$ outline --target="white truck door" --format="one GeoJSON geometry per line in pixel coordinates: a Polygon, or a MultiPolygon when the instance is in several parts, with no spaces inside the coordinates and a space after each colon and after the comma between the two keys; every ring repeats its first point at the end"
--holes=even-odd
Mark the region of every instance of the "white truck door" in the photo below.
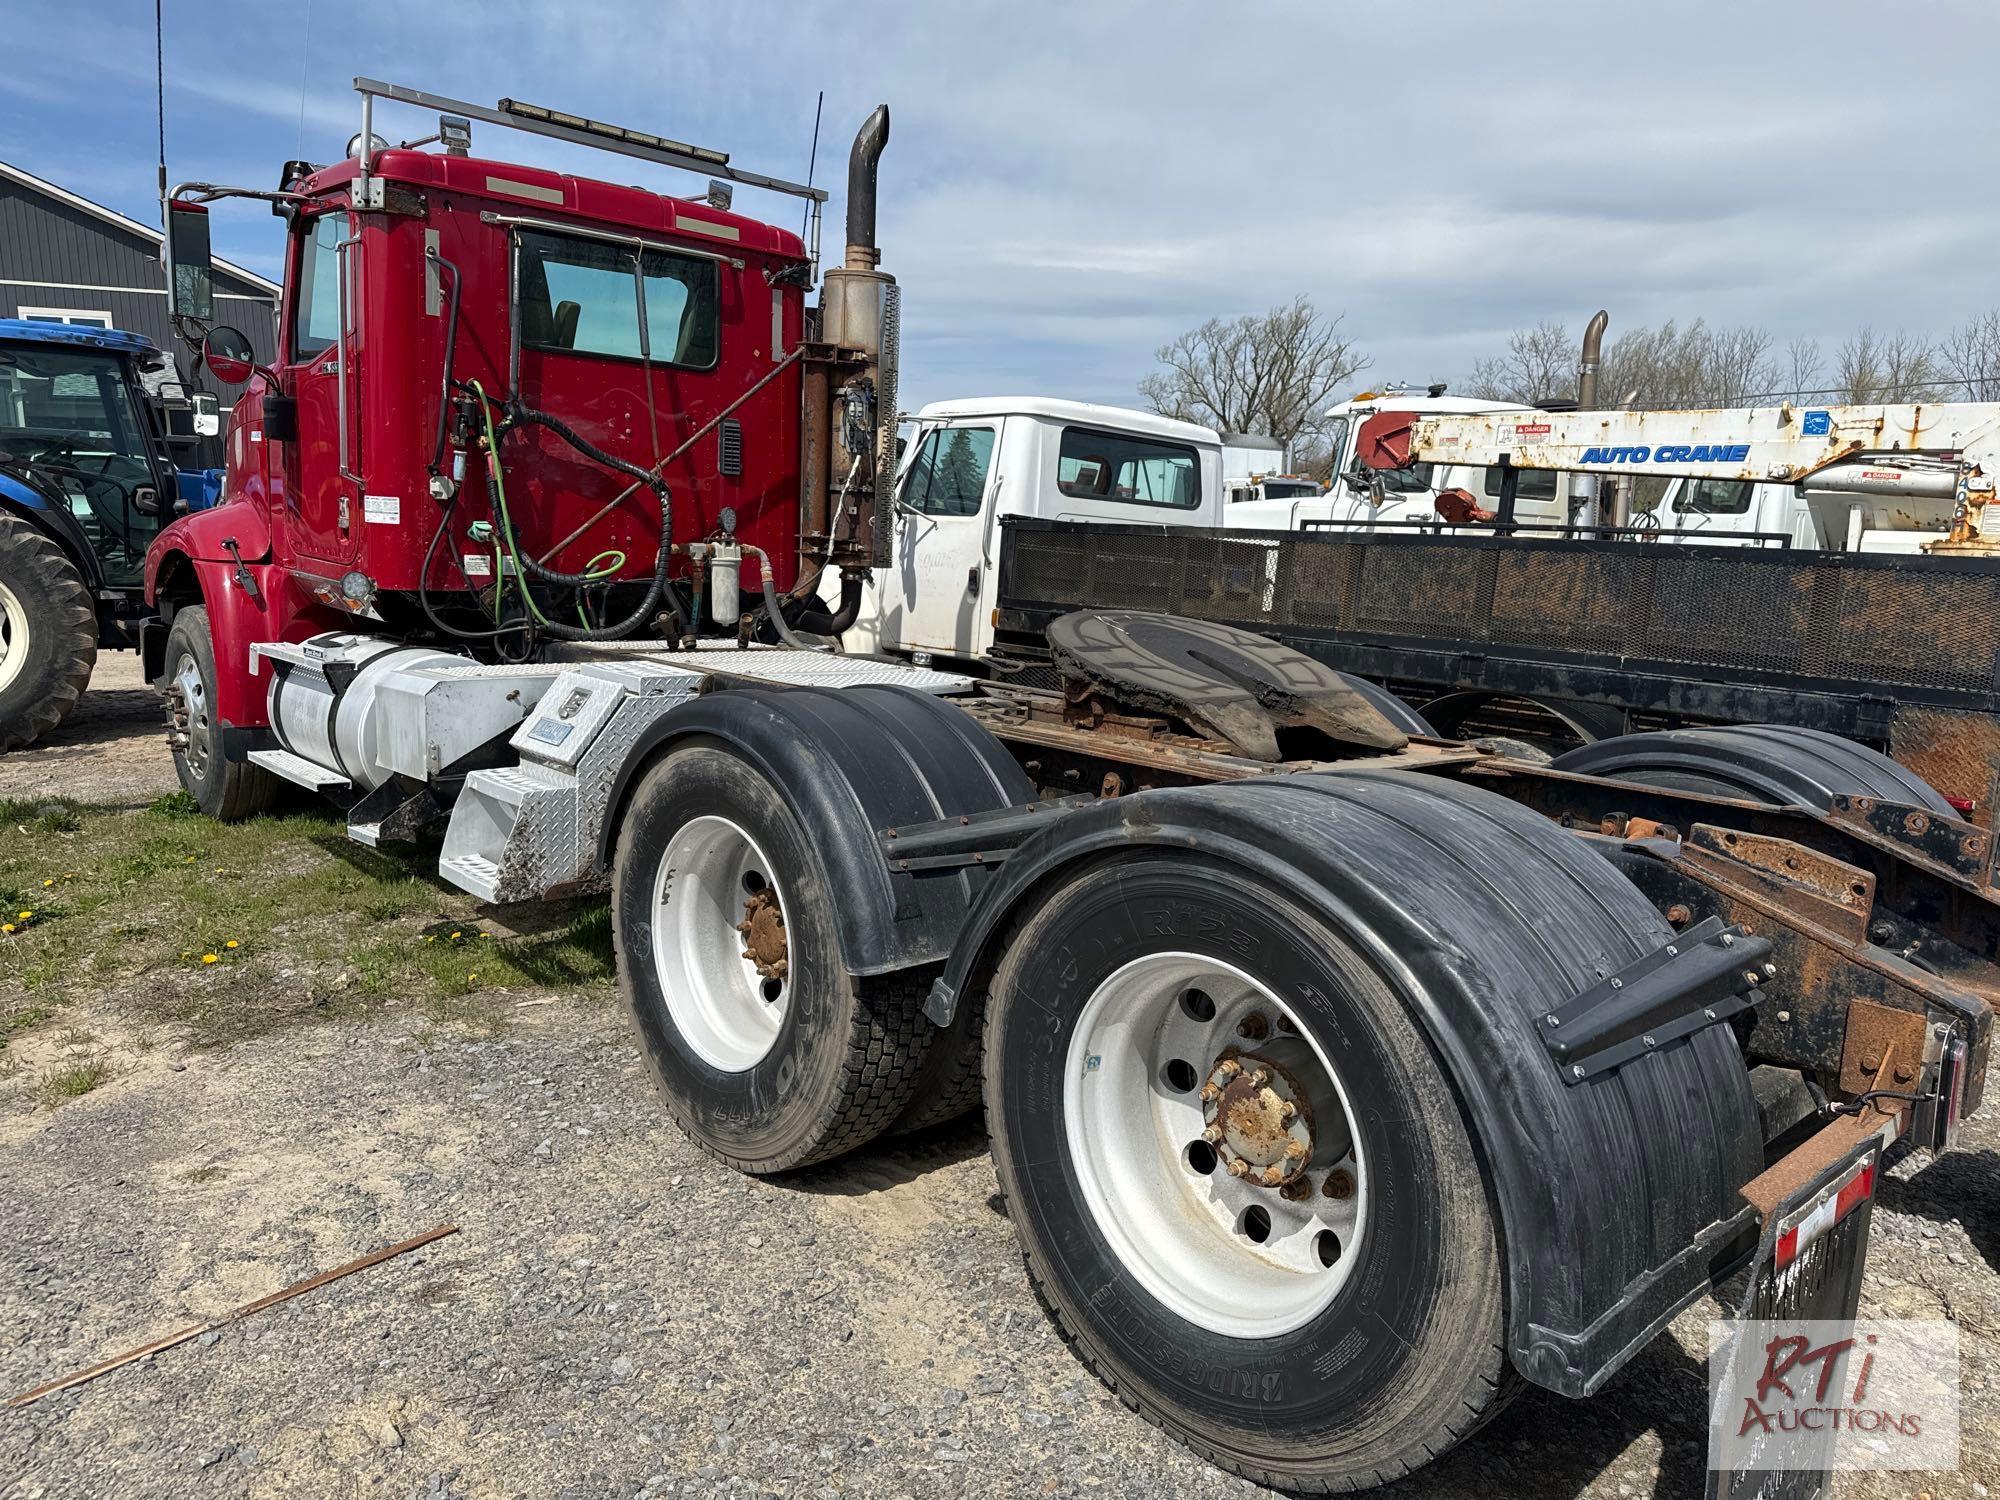
{"type": "Polygon", "coordinates": [[[925,431],[906,469],[897,505],[895,558],[883,583],[883,645],[971,657],[983,651],[989,633],[981,616],[989,568],[986,556],[989,510],[998,473],[997,455],[1001,421],[996,418],[944,422],[925,431]]]}

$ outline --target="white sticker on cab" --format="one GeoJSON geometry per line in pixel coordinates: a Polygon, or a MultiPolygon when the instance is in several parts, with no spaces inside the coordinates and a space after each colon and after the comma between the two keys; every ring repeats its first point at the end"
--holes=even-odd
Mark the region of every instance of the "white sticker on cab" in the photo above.
{"type": "Polygon", "coordinates": [[[395,495],[364,494],[364,522],[374,524],[400,524],[400,497],[395,495]]]}

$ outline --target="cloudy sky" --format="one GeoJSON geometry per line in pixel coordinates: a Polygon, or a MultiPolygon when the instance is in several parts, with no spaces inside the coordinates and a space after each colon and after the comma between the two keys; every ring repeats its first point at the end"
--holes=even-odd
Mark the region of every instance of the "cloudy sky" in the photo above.
{"type": "MultiPolygon", "coordinates": [[[[1835,343],[1860,324],[1938,332],[2000,301],[1994,88],[2000,6],[1726,3],[1370,6],[1300,0],[1195,4],[1184,0],[823,5],[645,0],[165,0],[169,174],[272,186],[283,158],[332,159],[358,124],[350,80],[361,73],[487,103],[510,95],[729,150],[738,164],[792,178],[804,175],[816,92],[827,92],[819,180],[841,187],[846,144],[869,106],[887,99],[895,120],[881,180],[884,263],[905,285],[905,403],[970,394],[1048,393],[1130,404],[1160,342],[1210,316],[1257,311],[1302,292],[1345,318],[1378,379],[1457,380],[1515,326],[1610,309],[1613,329],[1695,315],[1835,343]]],[[[0,73],[0,158],[154,223],[153,8],[139,0],[6,0],[11,55],[49,64],[0,73]]],[[[479,126],[474,148],[689,193],[701,185],[687,176],[479,126]]],[[[279,223],[257,209],[218,212],[217,253],[275,276],[279,223]]],[[[739,189],[737,208],[790,223],[793,201],[739,189]]],[[[402,111],[377,128],[405,139],[433,127],[402,111]]],[[[839,196],[825,238],[838,259],[839,196]]]]}

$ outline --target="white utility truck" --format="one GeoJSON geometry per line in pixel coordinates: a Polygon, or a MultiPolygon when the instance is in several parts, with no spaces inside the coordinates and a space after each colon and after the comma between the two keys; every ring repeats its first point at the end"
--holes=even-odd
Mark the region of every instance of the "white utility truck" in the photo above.
{"type": "Polygon", "coordinates": [[[1539,502],[1522,503],[1573,474],[1614,476],[1633,487],[1632,500],[1610,514],[1665,541],[1712,545],[1768,542],[1837,551],[1955,553],[1984,550],[1979,515],[1992,498],[1995,468],[2000,465],[2000,403],[1796,407],[1788,403],[1776,407],[1704,410],[1447,413],[1405,409],[1378,415],[1355,435],[1356,452],[1366,465],[1407,463],[1387,472],[1427,476],[1443,464],[1483,468],[1497,500],[1509,469],[1515,475],[1517,520],[1537,521],[1539,502]]]}
{"type": "Polygon", "coordinates": [[[894,539],[890,564],[873,572],[855,622],[841,637],[848,653],[882,651],[969,660],[985,656],[991,647],[1001,517],[1024,516],[1061,521],[1215,528],[1225,524],[1221,440],[1210,428],[1129,409],[1047,398],[991,397],[934,402],[919,410],[904,449],[894,495],[894,539]]]}

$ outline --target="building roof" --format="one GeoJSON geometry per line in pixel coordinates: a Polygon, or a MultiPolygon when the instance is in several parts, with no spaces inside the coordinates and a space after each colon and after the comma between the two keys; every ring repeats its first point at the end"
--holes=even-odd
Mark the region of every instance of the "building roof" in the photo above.
{"type": "Polygon", "coordinates": [[[1134,431],[1182,441],[1214,444],[1219,440],[1213,429],[1139,410],[1045,397],[996,396],[961,398],[927,404],[916,414],[919,420],[972,417],[1032,416],[1064,422],[1134,431]]]}
{"type": "Polygon", "coordinates": [[[151,340],[138,333],[43,321],[0,318],[0,342],[32,341],[125,352],[155,352],[156,347],[151,340]]]}
{"type": "MultiPolygon", "coordinates": [[[[92,201],[0,159],[0,179],[11,181],[32,191],[44,194],[154,244],[159,244],[164,238],[162,231],[92,201]]],[[[253,284],[276,298],[281,290],[277,283],[226,260],[215,258],[213,265],[232,276],[253,284]]]]}

